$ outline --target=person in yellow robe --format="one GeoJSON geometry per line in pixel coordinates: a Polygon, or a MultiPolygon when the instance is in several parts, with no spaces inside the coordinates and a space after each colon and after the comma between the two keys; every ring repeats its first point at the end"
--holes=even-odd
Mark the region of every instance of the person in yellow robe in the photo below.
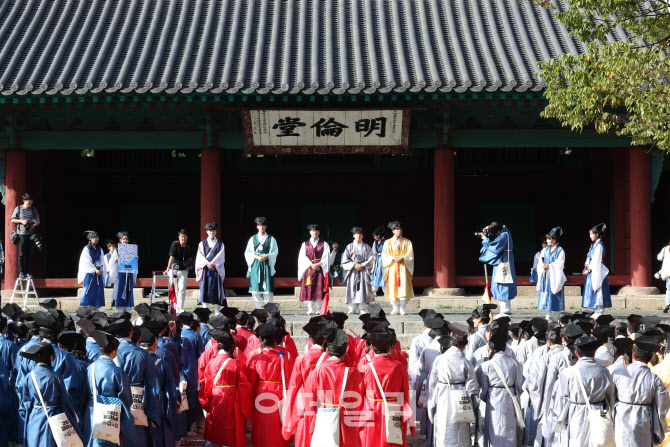
{"type": "Polygon", "coordinates": [[[384,242],[382,254],[382,266],[385,284],[385,295],[390,301],[393,307],[391,314],[395,314],[406,315],[405,307],[410,298],[414,296],[412,284],[412,280],[414,269],[414,255],[411,241],[402,237],[402,224],[396,220],[388,224],[393,233],[393,237],[384,242]]]}

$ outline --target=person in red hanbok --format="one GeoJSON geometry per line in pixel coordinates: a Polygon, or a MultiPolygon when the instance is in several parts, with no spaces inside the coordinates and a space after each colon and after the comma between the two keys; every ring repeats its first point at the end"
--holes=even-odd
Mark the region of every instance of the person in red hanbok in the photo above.
{"type": "Polygon", "coordinates": [[[232,354],[234,350],[234,338],[226,332],[218,330],[209,332],[219,348],[217,355],[210,360],[204,371],[204,378],[199,393],[199,400],[206,413],[204,439],[208,442],[208,446],[244,447],[246,443],[246,419],[252,419],[252,389],[242,365],[235,360],[232,354]]]}
{"type": "Polygon", "coordinates": [[[285,389],[288,385],[288,378],[290,374],[287,363],[279,353],[275,350],[276,346],[275,335],[277,327],[269,323],[259,325],[256,331],[262,346],[262,352],[252,357],[248,362],[246,370],[248,379],[252,386],[254,403],[253,416],[251,427],[251,442],[252,446],[273,447],[288,447],[288,441],[282,437],[282,423],[280,417],[280,407],[286,408],[285,389]]]}
{"type": "Polygon", "coordinates": [[[239,336],[230,333],[229,331],[233,322],[225,317],[221,315],[213,317],[213,328],[210,332],[210,341],[207,348],[199,358],[198,361],[198,375],[201,386],[204,380],[204,372],[207,365],[211,359],[217,356],[219,350],[217,342],[211,335],[211,331],[222,331],[228,333],[236,343],[233,354],[236,361],[244,370],[247,363],[247,358],[244,354],[242,349],[236,345],[239,336]]]}
{"type": "Polygon", "coordinates": [[[255,336],[254,332],[248,328],[248,322],[249,318],[247,311],[240,311],[235,315],[236,322],[236,326],[235,331],[236,329],[237,334],[243,337],[249,341],[249,337],[255,336]]]}
{"type": "MultiPolygon", "coordinates": [[[[344,447],[357,447],[361,445],[359,436],[361,419],[365,419],[363,411],[365,406],[364,404],[365,392],[362,373],[355,368],[349,366],[343,361],[348,349],[349,337],[342,329],[328,329],[325,334],[329,358],[322,363],[321,367],[317,369],[309,376],[305,389],[311,401],[316,403],[316,417],[309,432],[310,439],[331,436],[327,428],[323,430],[319,420],[319,410],[329,410],[339,407],[339,446],[344,447]],[[346,383],[344,393],[342,388],[346,372],[346,383]]],[[[330,411],[323,411],[325,415],[330,411]]]]}
{"type": "Polygon", "coordinates": [[[287,404],[287,411],[283,426],[282,433],[285,440],[289,440],[295,433],[295,447],[309,447],[309,433],[313,416],[304,410],[308,401],[304,395],[304,386],[310,373],[319,367],[327,357],[327,353],[323,349],[324,340],[323,335],[328,328],[337,328],[334,322],[314,317],[302,328],[309,336],[312,345],[307,352],[296,359],[290,383],[287,404]]]}
{"type": "MultiPolygon", "coordinates": [[[[409,382],[407,366],[389,357],[389,352],[395,341],[392,333],[378,326],[374,331],[369,333],[370,341],[376,355],[363,369],[367,408],[371,410],[371,420],[364,423],[362,438],[364,447],[382,447],[402,445],[407,446],[407,423],[413,420],[412,408],[409,395],[409,382]],[[401,412],[401,427],[397,428],[398,443],[390,443],[386,433],[386,414],[384,402],[384,396],[389,406],[397,406],[396,410],[401,412]],[[385,395],[381,394],[378,380],[385,395]]],[[[415,428],[411,425],[411,436],[415,435],[415,428]]]]}

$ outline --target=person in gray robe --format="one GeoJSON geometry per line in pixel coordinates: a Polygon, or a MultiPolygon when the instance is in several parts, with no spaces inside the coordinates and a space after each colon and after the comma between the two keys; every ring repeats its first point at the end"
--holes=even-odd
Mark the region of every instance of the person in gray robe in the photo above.
{"type": "Polygon", "coordinates": [[[450,423],[450,389],[455,388],[464,388],[473,403],[473,409],[477,406],[479,387],[473,366],[464,356],[463,351],[467,344],[467,338],[456,335],[451,338],[449,347],[444,353],[436,358],[430,373],[428,388],[428,393],[430,397],[427,402],[428,415],[433,427],[433,447],[471,447],[470,423],[450,423]]]}
{"type": "Polygon", "coordinates": [[[472,311],[471,319],[473,324],[477,331],[468,338],[468,344],[464,352],[465,357],[470,361],[473,361],[474,352],[481,347],[487,345],[488,341],[486,335],[487,326],[491,320],[491,310],[496,309],[498,305],[492,304],[485,304],[472,311]]]}
{"type": "MultiPolygon", "coordinates": [[[[433,330],[426,325],[427,320],[439,314],[431,309],[423,309],[419,312],[419,316],[423,319],[425,329],[421,334],[413,338],[410,347],[408,362],[408,370],[411,390],[415,390],[415,381],[417,376],[419,364],[419,358],[423,349],[429,345],[436,336],[433,330]]],[[[417,405],[415,417],[415,420],[420,422],[420,434],[427,435],[426,429],[428,418],[425,407],[421,407],[417,405]]],[[[423,385],[421,389],[421,394],[417,395],[417,400],[426,400],[426,389],[423,385]]]]}
{"type": "Polygon", "coordinates": [[[634,345],[634,341],[626,337],[619,338],[616,338],[612,343],[614,350],[614,361],[611,365],[607,367],[610,374],[613,374],[620,369],[626,370],[631,360],[629,356],[633,354],[629,349],[634,345]]]}
{"type": "Polygon", "coordinates": [[[573,367],[566,368],[560,373],[554,394],[554,401],[552,408],[556,421],[554,431],[559,433],[561,446],[565,447],[578,446],[587,446],[590,442],[590,432],[588,420],[588,409],[612,411],[614,403],[614,389],[610,373],[606,368],[597,364],[593,358],[600,342],[594,337],[588,336],[581,336],[575,342],[575,350],[578,360],[573,367]],[[589,401],[585,401],[579,381],[580,377],[589,401]]]}
{"type": "MultiPolygon", "coordinates": [[[[489,350],[488,341],[490,340],[491,334],[501,330],[507,332],[508,332],[510,318],[506,316],[495,318],[492,323],[486,327],[485,336],[487,343],[476,350],[473,355],[471,362],[475,369],[488,359],[490,353],[489,350]]],[[[507,343],[506,345],[505,354],[516,360],[516,355],[514,350],[507,343]]]]}
{"type": "Polygon", "coordinates": [[[351,231],[353,234],[354,241],[347,246],[342,254],[340,265],[344,273],[344,279],[342,283],[346,288],[345,302],[348,306],[348,314],[354,313],[358,307],[358,313],[365,313],[367,308],[367,304],[374,300],[374,294],[372,290],[372,280],[371,275],[373,259],[373,255],[372,248],[363,241],[363,229],[360,227],[354,227],[351,231]]]}
{"type": "Polygon", "coordinates": [[[632,362],[627,369],[619,368],[612,375],[615,402],[614,411],[614,418],[615,440],[617,446],[636,447],[649,447],[662,442],[667,428],[666,415],[670,407],[670,397],[666,388],[659,377],[649,369],[648,364],[653,356],[660,348],[660,344],[655,337],[647,336],[641,336],[634,341],[635,345],[632,349],[632,362]]]}
{"type": "Polygon", "coordinates": [[[505,354],[507,336],[506,332],[492,334],[489,344],[491,351],[490,359],[482,364],[476,371],[477,380],[480,385],[480,400],[486,404],[485,417],[483,425],[483,447],[515,447],[519,444],[521,432],[517,424],[517,418],[513,401],[503,383],[507,384],[512,394],[517,398],[521,394],[524,379],[521,365],[514,359],[505,354]],[[497,372],[494,363],[502,374],[502,378],[497,372]]]}

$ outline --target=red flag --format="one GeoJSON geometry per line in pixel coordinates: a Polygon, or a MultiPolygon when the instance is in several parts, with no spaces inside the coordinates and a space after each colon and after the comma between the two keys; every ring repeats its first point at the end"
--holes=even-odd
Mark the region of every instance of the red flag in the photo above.
{"type": "Polygon", "coordinates": [[[328,272],[325,272],[324,277],[324,294],[325,294],[323,302],[321,307],[320,314],[321,315],[323,315],[329,313],[329,305],[330,283],[330,276],[328,272]]]}
{"type": "Polygon", "coordinates": [[[176,315],[177,303],[177,299],[176,295],[174,282],[171,283],[169,290],[170,312],[176,315]]]}

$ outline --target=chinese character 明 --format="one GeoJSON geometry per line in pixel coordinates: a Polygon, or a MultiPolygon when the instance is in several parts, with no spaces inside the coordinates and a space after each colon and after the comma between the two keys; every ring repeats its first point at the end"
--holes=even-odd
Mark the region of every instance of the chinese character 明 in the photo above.
{"type": "Polygon", "coordinates": [[[355,122],[355,126],[356,132],[366,132],[364,137],[368,137],[373,131],[378,130],[380,131],[376,135],[380,137],[385,137],[386,125],[387,118],[383,117],[368,119],[361,119],[355,122]]]}
{"type": "Polygon", "coordinates": [[[300,121],[300,118],[293,118],[288,116],[282,120],[281,117],[275,125],[274,123],[273,129],[280,129],[280,133],[276,135],[279,137],[292,136],[299,136],[300,134],[295,132],[296,128],[299,127],[306,126],[306,124],[300,121]]]}
{"type": "Polygon", "coordinates": [[[340,136],[344,128],[350,127],[343,124],[337,122],[331,117],[327,121],[322,117],[321,119],[311,126],[311,128],[316,128],[316,137],[331,136],[336,137],[340,136]]]}

